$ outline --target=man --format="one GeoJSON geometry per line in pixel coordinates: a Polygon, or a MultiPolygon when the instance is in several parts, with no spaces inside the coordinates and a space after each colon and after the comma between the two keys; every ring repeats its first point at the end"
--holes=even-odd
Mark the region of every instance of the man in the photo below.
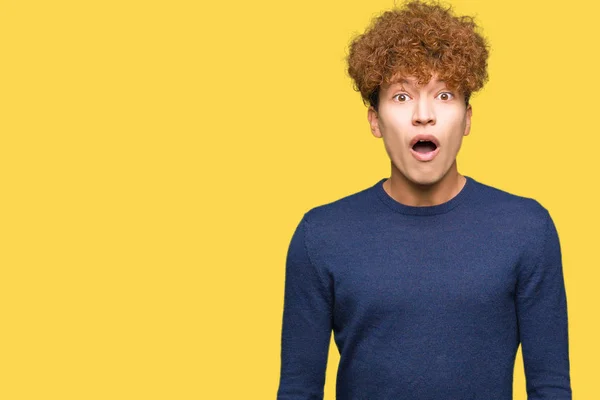
{"type": "Polygon", "coordinates": [[[412,400],[512,400],[513,371],[517,348],[521,344],[529,400],[571,400],[567,307],[559,238],[550,214],[538,201],[496,189],[458,172],[456,158],[464,136],[469,135],[472,112],[469,97],[487,81],[488,46],[471,18],[454,16],[451,9],[435,4],[413,2],[378,16],[368,30],[351,42],[347,69],[368,108],[368,120],[373,135],[382,139],[391,162],[391,175],[364,190],[305,212],[292,237],[287,256],[281,350],[281,372],[277,400],[322,399],[331,331],[340,354],[336,386],[337,400],[407,399],[412,400]]]}

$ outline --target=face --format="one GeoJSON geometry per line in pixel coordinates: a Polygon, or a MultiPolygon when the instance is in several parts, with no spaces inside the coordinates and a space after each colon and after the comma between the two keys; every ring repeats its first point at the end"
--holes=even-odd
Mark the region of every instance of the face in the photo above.
{"type": "Polygon", "coordinates": [[[403,81],[380,87],[378,112],[369,106],[368,117],[373,135],[383,139],[386,150],[392,162],[393,168],[408,180],[421,185],[430,185],[439,181],[450,172],[456,172],[456,157],[460,149],[463,137],[469,134],[472,111],[471,106],[466,106],[464,94],[449,89],[443,81],[438,80],[435,74],[426,85],[417,86],[415,77],[406,77],[403,81]],[[419,138],[436,144],[422,142],[413,148],[412,143],[419,138]]]}

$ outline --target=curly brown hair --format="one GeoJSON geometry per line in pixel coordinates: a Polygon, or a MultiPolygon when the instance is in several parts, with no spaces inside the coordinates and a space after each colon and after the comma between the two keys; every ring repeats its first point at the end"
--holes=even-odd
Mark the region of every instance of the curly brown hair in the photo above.
{"type": "Polygon", "coordinates": [[[487,66],[489,47],[486,39],[477,32],[478,27],[471,16],[455,16],[451,6],[444,6],[436,2],[410,1],[402,7],[386,11],[374,18],[364,34],[356,36],[350,43],[347,59],[348,73],[354,82],[354,89],[360,92],[365,105],[370,104],[377,111],[379,90],[382,84],[391,84],[406,76],[415,76],[419,85],[426,84],[434,72],[450,88],[464,94],[466,105],[472,93],[481,89],[488,79],[487,66]]]}

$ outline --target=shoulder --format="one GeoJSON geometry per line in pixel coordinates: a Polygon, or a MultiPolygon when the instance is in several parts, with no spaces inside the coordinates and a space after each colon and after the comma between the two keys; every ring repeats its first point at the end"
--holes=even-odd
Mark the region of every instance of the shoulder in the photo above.
{"type": "Polygon", "coordinates": [[[305,231],[307,246],[315,256],[337,251],[341,251],[354,243],[359,236],[373,224],[375,208],[374,203],[378,201],[373,191],[373,185],[329,202],[317,205],[305,212],[302,218],[305,231]]]}
{"type": "Polygon", "coordinates": [[[556,235],[555,225],[548,210],[541,202],[534,198],[517,194],[495,187],[477,182],[477,196],[473,206],[478,210],[476,214],[481,223],[487,227],[493,234],[506,239],[506,243],[512,243],[512,248],[518,248],[525,256],[530,253],[538,253],[539,249],[543,248],[551,235],[556,235]]]}
{"type": "Polygon", "coordinates": [[[372,207],[374,198],[373,187],[368,187],[357,191],[353,192],[343,197],[337,199],[330,202],[318,205],[311,208],[304,214],[304,218],[312,228],[331,226],[333,224],[339,224],[345,221],[352,221],[362,217],[367,214],[372,207]]]}
{"type": "Polygon", "coordinates": [[[476,194],[473,203],[473,207],[477,208],[493,217],[503,220],[507,219],[524,224],[529,225],[545,224],[550,214],[544,205],[534,198],[516,194],[503,189],[476,181],[476,194]]]}

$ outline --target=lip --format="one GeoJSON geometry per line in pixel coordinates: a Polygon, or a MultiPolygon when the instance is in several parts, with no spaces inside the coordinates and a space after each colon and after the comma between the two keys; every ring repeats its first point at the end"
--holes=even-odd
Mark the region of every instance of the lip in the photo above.
{"type": "Polygon", "coordinates": [[[434,159],[438,154],[440,149],[440,145],[438,140],[434,135],[419,134],[414,137],[410,142],[409,149],[411,153],[417,160],[422,161],[430,161],[434,159]],[[436,146],[436,149],[430,152],[426,153],[420,153],[414,150],[413,151],[413,147],[419,140],[424,140],[433,142],[436,146]]]}
{"type": "Polygon", "coordinates": [[[420,140],[424,140],[433,142],[436,146],[436,151],[440,146],[438,139],[434,136],[432,135],[428,135],[420,134],[418,135],[417,135],[410,141],[409,146],[412,150],[412,147],[420,140]]]}
{"type": "Polygon", "coordinates": [[[439,153],[440,147],[435,147],[437,148],[433,151],[426,153],[420,153],[416,151],[411,148],[410,149],[411,154],[418,160],[421,161],[430,161],[434,159],[437,155],[439,153]]]}

